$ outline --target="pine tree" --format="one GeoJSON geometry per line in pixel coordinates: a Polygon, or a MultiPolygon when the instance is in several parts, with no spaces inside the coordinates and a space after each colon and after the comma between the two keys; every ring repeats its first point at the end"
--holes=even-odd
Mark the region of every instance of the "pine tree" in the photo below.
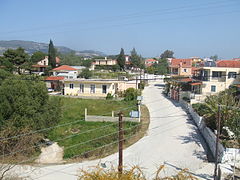
{"type": "Polygon", "coordinates": [[[50,40],[48,52],[48,57],[49,63],[53,69],[54,68],[56,67],[56,51],[53,44],[52,40],[50,40]]]}
{"type": "Polygon", "coordinates": [[[117,62],[119,66],[121,71],[124,70],[125,66],[125,59],[124,50],[122,47],[119,55],[117,58],[117,62]]]}
{"type": "Polygon", "coordinates": [[[131,52],[131,60],[133,67],[137,68],[138,66],[140,69],[141,65],[141,60],[142,60],[141,56],[138,55],[134,47],[133,50],[131,52]]]}

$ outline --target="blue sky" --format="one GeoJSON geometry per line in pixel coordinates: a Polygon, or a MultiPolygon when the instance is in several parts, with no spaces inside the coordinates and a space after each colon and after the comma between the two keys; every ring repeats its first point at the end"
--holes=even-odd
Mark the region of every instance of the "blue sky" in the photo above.
{"type": "Polygon", "coordinates": [[[28,40],[48,43],[51,37],[55,45],[61,45],[69,47],[76,50],[84,50],[88,49],[97,50],[110,54],[118,54],[122,46],[127,54],[134,46],[138,52],[145,57],[150,57],[157,56],[167,49],[173,50],[176,57],[183,58],[194,56],[206,57],[216,54],[221,58],[228,59],[240,56],[240,0],[203,0],[199,1],[195,0],[125,0],[117,1],[111,0],[16,0],[0,0],[0,40],[28,40]]]}

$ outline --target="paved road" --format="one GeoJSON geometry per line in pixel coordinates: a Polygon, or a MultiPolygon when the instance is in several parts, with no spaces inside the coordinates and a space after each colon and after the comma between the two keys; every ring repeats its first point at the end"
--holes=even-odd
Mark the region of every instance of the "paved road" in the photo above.
{"type": "MultiPolygon", "coordinates": [[[[145,168],[144,170],[149,178],[150,179],[159,165],[165,164],[166,166],[164,175],[168,175],[175,174],[177,170],[184,168],[188,168],[193,174],[202,179],[212,179],[208,176],[213,173],[213,165],[207,162],[207,157],[204,148],[205,147],[203,141],[196,128],[189,119],[187,115],[178,104],[172,102],[161,94],[163,86],[162,82],[155,82],[145,89],[143,94],[144,96],[144,104],[146,104],[150,112],[150,126],[147,135],[130,147],[124,150],[124,165],[128,166],[139,165],[145,168]]],[[[58,165],[39,168],[32,172],[31,173],[31,177],[43,180],[52,180],[56,179],[61,180],[73,180],[77,179],[77,173],[80,168],[84,168],[85,169],[91,166],[98,164],[99,160],[85,162],[65,165],[58,165]]],[[[114,154],[100,160],[108,166],[112,164],[117,165],[118,155],[114,154]]]]}

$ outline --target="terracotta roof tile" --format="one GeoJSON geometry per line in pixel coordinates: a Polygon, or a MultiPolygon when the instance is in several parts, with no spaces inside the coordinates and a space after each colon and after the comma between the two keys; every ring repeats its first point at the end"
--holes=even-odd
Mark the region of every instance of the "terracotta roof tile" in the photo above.
{"type": "Polygon", "coordinates": [[[64,77],[60,76],[50,76],[44,79],[48,81],[53,81],[64,80],[64,77]]]}
{"type": "Polygon", "coordinates": [[[172,59],[171,62],[171,67],[184,67],[182,68],[186,67],[184,68],[191,67],[192,67],[192,59],[172,59]]]}
{"type": "Polygon", "coordinates": [[[61,65],[63,66],[60,66],[51,70],[56,71],[66,70],[73,71],[71,70],[75,71],[78,70],[70,66],[66,65],[61,65]]]}
{"type": "Polygon", "coordinates": [[[217,68],[218,67],[225,67],[236,68],[240,68],[240,61],[232,60],[220,60],[216,61],[217,68]]]}

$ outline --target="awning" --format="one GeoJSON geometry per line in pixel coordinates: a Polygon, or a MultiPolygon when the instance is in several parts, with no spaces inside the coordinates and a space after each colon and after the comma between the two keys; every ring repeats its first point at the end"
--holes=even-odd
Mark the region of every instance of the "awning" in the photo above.
{"type": "Polygon", "coordinates": [[[194,82],[196,83],[189,83],[193,86],[200,85],[203,83],[199,82],[194,82]]]}

